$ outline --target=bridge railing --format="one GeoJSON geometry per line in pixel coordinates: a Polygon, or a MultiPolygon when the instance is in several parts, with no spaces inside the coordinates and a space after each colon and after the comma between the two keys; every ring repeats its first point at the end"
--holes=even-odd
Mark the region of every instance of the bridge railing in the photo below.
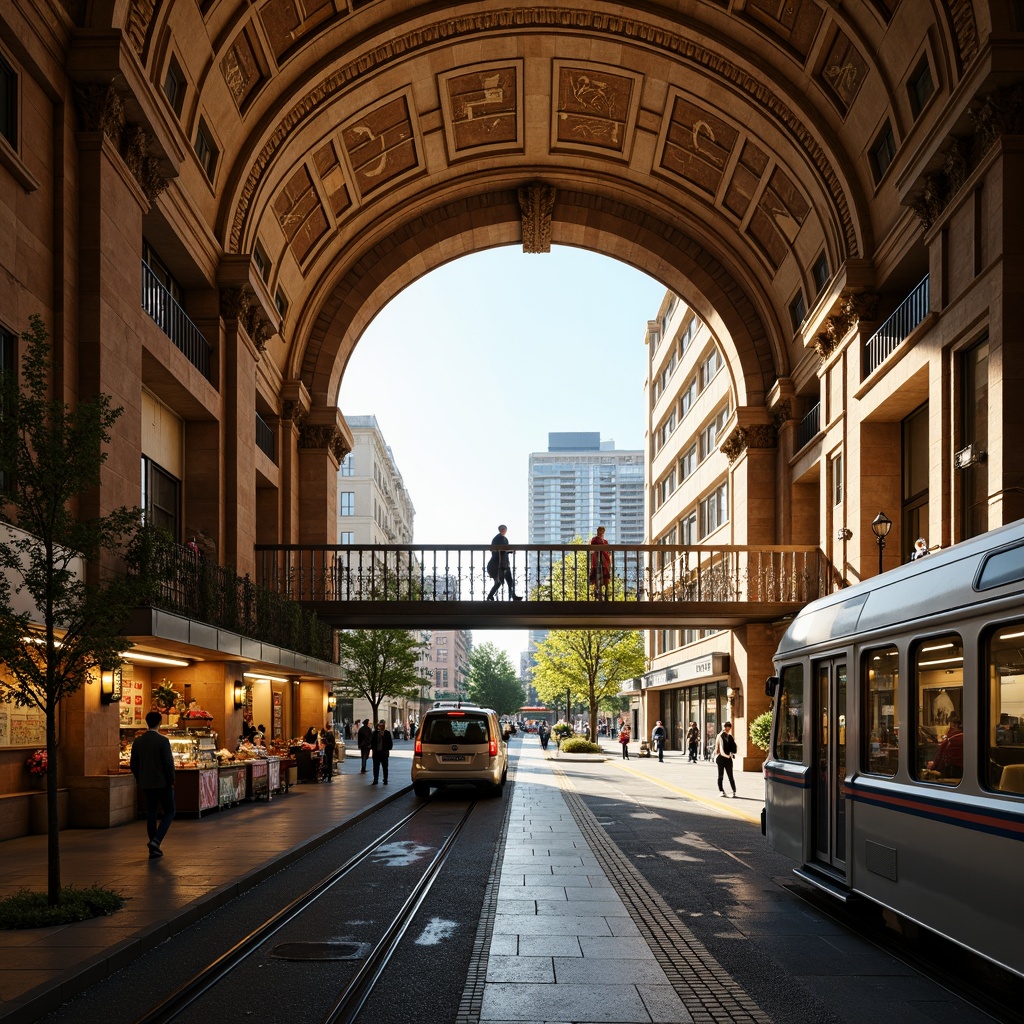
{"type": "MultiPolygon", "coordinates": [[[[831,567],[819,548],[798,546],[768,546],[568,545],[512,545],[499,549],[507,556],[518,594],[531,601],[631,601],[805,603],[831,590],[831,567]],[[607,553],[610,559],[611,586],[598,590],[589,582],[595,558],[607,553]]],[[[477,545],[256,545],[258,583],[294,601],[382,602],[484,601],[495,583],[485,570],[493,550],[477,545]]],[[[509,600],[508,588],[501,588],[496,599],[509,600]]]]}

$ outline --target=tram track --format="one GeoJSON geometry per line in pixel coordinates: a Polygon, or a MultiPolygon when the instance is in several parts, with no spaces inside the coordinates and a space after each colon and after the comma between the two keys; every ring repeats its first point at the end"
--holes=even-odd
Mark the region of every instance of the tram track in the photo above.
{"type": "MultiPolygon", "coordinates": [[[[341,865],[264,921],[141,1016],[136,1018],[132,1024],[164,1024],[187,1019],[189,1011],[195,1011],[203,1000],[208,1000],[273,939],[289,928],[294,928],[345,880],[370,864],[375,856],[379,856],[430,807],[430,803],[421,805],[385,830],[341,865]]],[[[328,1011],[317,1018],[325,1024],[343,1024],[354,1021],[413,921],[418,910],[443,868],[478,804],[474,798],[454,824],[443,826],[446,832],[429,863],[406,888],[408,895],[378,940],[373,943],[355,972],[340,989],[328,1011]]],[[[368,943],[349,943],[359,950],[368,943]]],[[[348,957],[333,958],[328,955],[322,959],[352,960],[348,957]]]]}

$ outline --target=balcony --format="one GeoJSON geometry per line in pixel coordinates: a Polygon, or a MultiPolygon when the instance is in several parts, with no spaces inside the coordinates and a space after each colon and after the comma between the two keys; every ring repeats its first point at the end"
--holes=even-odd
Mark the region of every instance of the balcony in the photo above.
{"type": "Polygon", "coordinates": [[[798,452],[810,442],[820,431],[820,401],[808,411],[799,424],[796,432],[795,451],[798,452]]]}
{"type": "Polygon", "coordinates": [[[275,455],[275,440],[273,430],[257,412],[255,415],[255,437],[256,445],[270,460],[276,464],[275,455]]]}
{"type": "Polygon", "coordinates": [[[142,263],[142,307],[175,345],[206,379],[210,380],[211,347],[196,326],[147,264],[142,263]]]}
{"type": "Polygon", "coordinates": [[[901,304],[865,344],[863,359],[863,377],[866,378],[886,360],[927,316],[929,312],[929,276],[926,275],[901,304]]]}

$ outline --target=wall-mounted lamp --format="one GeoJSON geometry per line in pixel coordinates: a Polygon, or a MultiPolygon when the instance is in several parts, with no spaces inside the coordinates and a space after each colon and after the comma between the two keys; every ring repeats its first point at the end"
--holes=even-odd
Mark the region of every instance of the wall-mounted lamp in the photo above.
{"type": "Polygon", "coordinates": [[[120,701],[122,697],[122,670],[120,666],[112,669],[101,669],[101,678],[100,701],[104,704],[110,704],[116,701],[120,701]]]}
{"type": "Polygon", "coordinates": [[[327,701],[327,708],[332,711],[336,709],[337,705],[337,697],[333,694],[328,696],[327,701]]]}
{"type": "Polygon", "coordinates": [[[246,684],[241,680],[236,680],[233,689],[233,700],[235,709],[239,709],[244,706],[246,699],[246,684]]]}
{"type": "Polygon", "coordinates": [[[840,541],[849,541],[853,536],[853,532],[850,528],[844,527],[840,527],[837,533],[837,539],[840,541]]]}

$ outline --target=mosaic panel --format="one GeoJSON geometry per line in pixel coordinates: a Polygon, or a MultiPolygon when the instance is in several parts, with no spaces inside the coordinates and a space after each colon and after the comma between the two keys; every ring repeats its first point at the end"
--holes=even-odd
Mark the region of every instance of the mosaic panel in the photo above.
{"type": "Polygon", "coordinates": [[[748,231],[776,271],[785,258],[799,230],[809,211],[809,206],[792,181],[781,168],[775,167],[748,225],[748,231]]]}
{"type": "Polygon", "coordinates": [[[416,167],[418,162],[413,128],[407,100],[404,94],[362,114],[342,130],[342,137],[360,195],[364,196],[378,189],[396,177],[416,167]]]}
{"type": "Polygon", "coordinates": [[[294,173],[274,200],[273,207],[294,256],[299,263],[303,263],[313,247],[324,235],[328,229],[327,218],[312,180],[306,167],[302,166],[294,173]]]}
{"type": "Polygon", "coordinates": [[[745,7],[746,15],[795,51],[802,59],[806,60],[824,14],[816,0],[747,0],[745,7]]]}
{"type": "Polygon", "coordinates": [[[293,47],[300,42],[333,14],[332,0],[270,0],[260,9],[260,17],[272,50],[279,61],[293,47]]]}
{"type": "Polygon", "coordinates": [[[336,220],[348,208],[351,202],[340,159],[334,144],[329,142],[314,153],[314,164],[336,220]]]}
{"type": "Polygon", "coordinates": [[[257,60],[254,47],[247,30],[243,30],[234,40],[222,59],[220,65],[222,74],[237,107],[241,110],[262,80],[263,76],[257,60]]]}
{"type": "Polygon", "coordinates": [[[453,153],[477,147],[520,142],[519,119],[521,78],[518,65],[485,67],[441,76],[442,87],[448,131],[449,144],[453,153]]]}
{"type": "Polygon", "coordinates": [[[868,67],[866,62],[852,42],[838,29],[820,73],[819,78],[826,92],[843,114],[848,111],[867,75],[868,67]]]}
{"type": "Polygon", "coordinates": [[[743,219],[758,188],[763,174],[768,162],[768,156],[757,146],[748,139],[744,144],[724,198],[724,206],[739,219],[743,219]]]}
{"type": "Polygon", "coordinates": [[[637,80],[628,76],[612,73],[604,68],[556,65],[556,105],[554,123],[554,143],[594,146],[624,154],[629,124],[633,116],[633,98],[637,80]]]}
{"type": "Polygon", "coordinates": [[[737,141],[738,132],[724,121],[685,98],[677,96],[673,104],[660,162],[662,168],[688,181],[712,196],[716,195],[729,157],[737,141]]]}

